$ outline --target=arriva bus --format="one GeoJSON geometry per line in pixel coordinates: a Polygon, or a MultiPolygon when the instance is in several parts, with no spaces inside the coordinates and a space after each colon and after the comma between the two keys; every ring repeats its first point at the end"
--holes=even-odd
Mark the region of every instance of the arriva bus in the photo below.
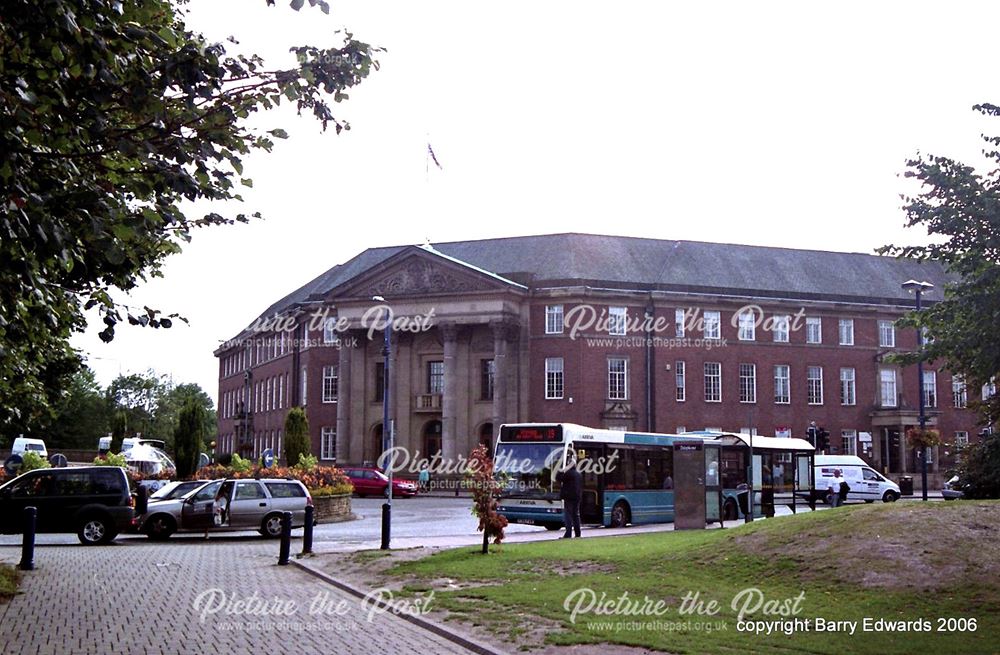
{"type": "Polygon", "coordinates": [[[554,530],[563,526],[562,507],[556,475],[571,457],[576,457],[582,476],[581,522],[612,527],[636,524],[674,521],[675,505],[674,445],[698,442],[706,445],[706,489],[717,492],[715,519],[736,519],[741,517],[771,515],[776,504],[789,503],[794,512],[796,494],[813,489],[812,445],[803,439],[759,437],[742,434],[710,432],[674,434],[656,434],[590,428],[568,423],[503,424],[495,450],[496,470],[507,478],[497,510],[510,521],[541,526],[554,530]]]}

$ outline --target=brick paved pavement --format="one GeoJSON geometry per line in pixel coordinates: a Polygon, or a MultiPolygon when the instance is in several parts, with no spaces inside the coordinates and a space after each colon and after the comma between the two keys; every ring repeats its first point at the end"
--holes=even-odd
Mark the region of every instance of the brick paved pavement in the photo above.
{"type": "MultiPolygon", "coordinates": [[[[207,540],[178,539],[162,544],[140,541],[121,542],[104,547],[38,546],[35,555],[36,570],[23,574],[22,593],[0,608],[0,621],[4,634],[4,653],[60,654],[69,653],[185,654],[190,653],[268,653],[368,655],[379,652],[469,653],[458,645],[391,614],[369,612],[371,607],[292,566],[277,567],[277,542],[238,538],[207,540]],[[226,601],[249,601],[250,611],[226,615],[226,601]],[[267,604],[272,611],[264,615],[253,612],[267,604]],[[310,612],[320,605],[331,610],[328,614],[310,612]]],[[[0,561],[16,564],[21,553],[18,548],[4,547],[0,549],[0,561]]]]}

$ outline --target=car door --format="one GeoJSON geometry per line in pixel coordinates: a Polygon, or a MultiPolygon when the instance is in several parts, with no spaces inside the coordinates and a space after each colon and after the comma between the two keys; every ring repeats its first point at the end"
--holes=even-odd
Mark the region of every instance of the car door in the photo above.
{"type": "Polygon", "coordinates": [[[36,528],[37,532],[45,532],[51,522],[52,514],[51,510],[52,496],[55,491],[54,473],[45,471],[36,471],[26,474],[5,488],[0,503],[0,529],[7,534],[17,534],[23,531],[25,507],[32,506],[37,508],[36,528]]]}
{"type": "Polygon", "coordinates": [[[196,493],[185,499],[181,507],[180,528],[187,530],[204,530],[215,527],[215,499],[223,482],[218,481],[208,484],[196,493]]]}
{"type": "Polygon", "coordinates": [[[293,525],[300,525],[305,523],[306,491],[302,485],[294,481],[276,481],[263,483],[270,496],[270,511],[288,511],[293,513],[293,525]]]}
{"type": "Polygon", "coordinates": [[[229,506],[229,527],[234,528],[255,528],[259,527],[264,516],[268,513],[270,506],[270,500],[260,482],[256,480],[237,480],[235,486],[234,493],[229,506]]]}
{"type": "Polygon", "coordinates": [[[866,467],[861,469],[862,479],[862,484],[865,490],[865,500],[881,500],[883,491],[883,479],[878,473],[871,469],[866,467]]]}

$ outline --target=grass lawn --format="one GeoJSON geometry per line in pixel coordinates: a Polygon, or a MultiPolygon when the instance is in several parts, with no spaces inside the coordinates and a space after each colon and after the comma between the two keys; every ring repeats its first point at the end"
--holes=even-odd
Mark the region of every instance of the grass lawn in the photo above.
{"type": "Polygon", "coordinates": [[[6,602],[17,593],[19,580],[19,571],[13,566],[0,564],[0,603],[6,602]]]}
{"type": "Polygon", "coordinates": [[[491,631],[503,647],[524,643],[571,644],[604,643],[638,646],[675,653],[758,653],[779,651],[801,653],[986,653],[1000,650],[1000,503],[961,501],[950,503],[904,503],[858,506],[762,521],[735,529],[677,532],[506,545],[483,557],[475,548],[459,548],[394,566],[387,573],[404,579],[406,593],[421,594],[434,589],[433,606],[491,631]],[[736,629],[741,606],[746,621],[810,620],[807,630],[800,624],[793,633],[754,634],[736,629]],[[926,620],[927,630],[864,630],[864,619],[892,622],[926,620]],[[817,631],[816,620],[856,622],[856,634],[847,631],[817,631]],[[696,595],[708,613],[682,612],[682,602],[696,595]],[[939,619],[975,619],[975,631],[967,623],[939,625],[939,619]]]}

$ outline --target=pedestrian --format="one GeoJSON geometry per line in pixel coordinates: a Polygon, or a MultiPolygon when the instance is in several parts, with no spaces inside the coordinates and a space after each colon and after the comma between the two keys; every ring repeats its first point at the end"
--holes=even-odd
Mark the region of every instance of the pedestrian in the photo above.
{"type": "Polygon", "coordinates": [[[839,469],[838,470],[840,481],[838,489],[839,503],[841,505],[845,504],[850,490],[849,485],[843,475],[843,471],[839,469]]]}
{"type": "Polygon", "coordinates": [[[426,494],[429,490],[429,482],[430,478],[429,469],[427,463],[423,463],[418,475],[418,482],[420,491],[426,494]]]}
{"type": "Polygon", "coordinates": [[[560,497],[563,501],[563,514],[565,526],[565,533],[561,538],[581,537],[580,501],[582,493],[582,477],[576,466],[575,458],[571,457],[567,460],[565,468],[555,476],[560,485],[560,497]]]}
{"type": "Polygon", "coordinates": [[[828,500],[831,507],[836,507],[840,506],[841,497],[840,492],[840,484],[842,481],[841,473],[839,469],[834,469],[832,476],[828,481],[828,500]]]}

